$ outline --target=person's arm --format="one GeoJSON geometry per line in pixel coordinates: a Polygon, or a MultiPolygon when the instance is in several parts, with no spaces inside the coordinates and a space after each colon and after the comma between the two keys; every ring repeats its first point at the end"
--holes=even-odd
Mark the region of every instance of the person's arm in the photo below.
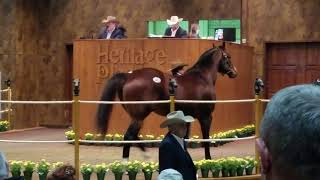
{"type": "Polygon", "coordinates": [[[159,168],[160,172],[165,169],[174,168],[175,166],[175,159],[174,157],[172,148],[171,148],[169,143],[165,143],[167,144],[162,144],[159,149],[159,168]]]}
{"type": "Polygon", "coordinates": [[[122,27],[117,27],[119,28],[116,28],[115,32],[114,39],[124,39],[128,37],[125,35],[126,29],[122,27]]]}
{"type": "Polygon", "coordinates": [[[181,34],[181,38],[187,38],[188,36],[187,31],[182,29],[180,30],[182,30],[181,34]]]}
{"type": "Polygon", "coordinates": [[[167,28],[166,29],[164,35],[165,36],[171,36],[170,30],[171,31],[170,27],[169,27],[167,28]]]}
{"type": "Polygon", "coordinates": [[[100,29],[97,39],[104,39],[104,37],[103,36],[106,30],[105,26],[104,28],[100,29]]]}

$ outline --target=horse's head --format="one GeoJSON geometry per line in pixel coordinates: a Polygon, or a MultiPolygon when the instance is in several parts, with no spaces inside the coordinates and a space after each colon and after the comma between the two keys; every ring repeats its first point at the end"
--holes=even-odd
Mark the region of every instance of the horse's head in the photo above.
{"type": "Polygon", "coordinates": [[[227,74],[229,78],[235,78],[237,75],[238,74],[236,68],[233,64],[231,60],[231,56],[225,50],[225,44],[223,41],[223,45],[218,47],[218,48],[221,53],[221,58],[219,62],[218,69],[218,73],[219,71],[222,75],[227,74]]]}

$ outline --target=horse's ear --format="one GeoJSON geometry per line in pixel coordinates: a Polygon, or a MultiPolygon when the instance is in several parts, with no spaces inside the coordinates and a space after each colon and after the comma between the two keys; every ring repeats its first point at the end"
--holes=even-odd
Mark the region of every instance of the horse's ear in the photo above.
{"type": "Polygon", "coordinates": [[[219,46],[220,49],[225,50],[225,42],[223,42],[221,46],[219,46]]]}
{"type": "Polygon", "coordinates": [[[215,48],[216,47],[214,43],[212,43],[212,47],[215,48]]]}

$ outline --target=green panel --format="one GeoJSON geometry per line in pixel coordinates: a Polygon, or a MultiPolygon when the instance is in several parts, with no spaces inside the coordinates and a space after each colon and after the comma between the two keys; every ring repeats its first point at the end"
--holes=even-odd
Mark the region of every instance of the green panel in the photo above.
{"type": "Polygon", "coordinates": [[[200,30],[200,36],[203,37],[214,37],[214,30],[218,28],[236,28],[236,42],[239,43],[240,43],[241,38],[241,34],[240,30],[241,26],[240,21],[239,19],[225,19],[219,20],[215,19],[217,20],[199,20],[200,30]],[[206,22],[206,25],[204,25],[204,22],[206,22]]]}
{"type": "Polygon", "coordinates": [[[227,28],[240,28],[240,20],[221,20],[220,26],[227,28]]]}
{"type": "Polygon", "coordinates": [[[199,20],[199,30],[200,28],[199,36],[202,37],[208,37],[208,20],[199,20]]]}
{"type": "Polygon", "coordinates": [[[155,34],[158,35],[163,35],[165,31],[166,27],[167,29],[167,25],[166,21],[155,21],[155,34]]]}
{"type": "MultiPolygon", "coordinates": [[[[148,35],[152,34],[157,35],[164,35],[165,31],[168,26],[166,20],[160,20],[158,21],[148,21],[148,35]]],[[[182,21],[180,24],[180,26],[188,32],[189,22],[187,21],[182,21]]]]}
{"type": "Polygon", "coordinates": [[[236,29],[236,39],[239,40],[240,40],[241,35],[240,28],[238,29],[236,29]]]}
{"type": "Polygon", "coordinates": [[[182,21],[180,24],[181,27],[188,32],[189,32],[189,22],[187,21],[182,21]]]}
{"type": "Polygon", "coordinates": [[[220,27],[220,22],[221,24],[220,20],[207,20],[209,21],[208,24],[208,28],[209,28],[212,29],[210,28],[220,27]]]}
{"type": "Polygon", "coordinates": [[[155,32],[154,27],[154,22],[152,21],[148,21],[147,26],[148,24],[148,36],[150,34],[154,34],[154,30],[155,32]]]}

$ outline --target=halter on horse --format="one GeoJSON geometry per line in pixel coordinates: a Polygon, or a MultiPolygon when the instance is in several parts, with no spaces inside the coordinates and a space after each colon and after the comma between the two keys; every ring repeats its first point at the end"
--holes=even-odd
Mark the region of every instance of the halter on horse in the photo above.
{"type": "MultiPolygon", "coordinates": [[[[217,73],[226,74],[231,78],[235,78],[237,74],[236,68],[232,64],[230,55],[225,52],[224,42],[221,47],[214,47],[208,50],[201,55],[196,63],[181,76],[176,77],[177,86],[175,97],[176,99],[195,100],[216,100],[215,88],[215,84],[217,77],[217,73]]],[[[121,101],[144,101],[169,100],[168,84],[171,76],[153,68],[143,68],[135,70],[131,73],[117,73],[110,78],[105,86],[100,101],[110,101],[114,100],[117,94],[121,101]],[[159,80],[157,84],[152,80],[156,76],[159,80]]],[[[132,120],[124,136],[124,140],[139,140],[138,135],[144,120],[152,111],[163,116],[169,113],[169,104],[124,104],[123,107],[130,116],[132,120]]],[[[176,103],[176,110],[182,110],[186,115],[190,115],[199,120],[201,127],[202,134],[204,139],[208,139],[212,120],[211,114],[214,110],[214,104],[194,104],[176,103]]],[[[99,104],[97,114],[97,127],[102,134],[105,134],[108,128],[108,122],[112,109],[112,104],[99,104]]],[[[123,158],[128,158],[130,150],[131,144],[125,144],[123,150],[123,158]]],[[[209,146],[209,142],[203,143],[205,148],[205,159],[211,159],[209,146]]],[[[143,144],[138,145],[143,151],[145,150],[143,144]]],[[[189,130],[190,125],[187,126],[189,130]]]]}

